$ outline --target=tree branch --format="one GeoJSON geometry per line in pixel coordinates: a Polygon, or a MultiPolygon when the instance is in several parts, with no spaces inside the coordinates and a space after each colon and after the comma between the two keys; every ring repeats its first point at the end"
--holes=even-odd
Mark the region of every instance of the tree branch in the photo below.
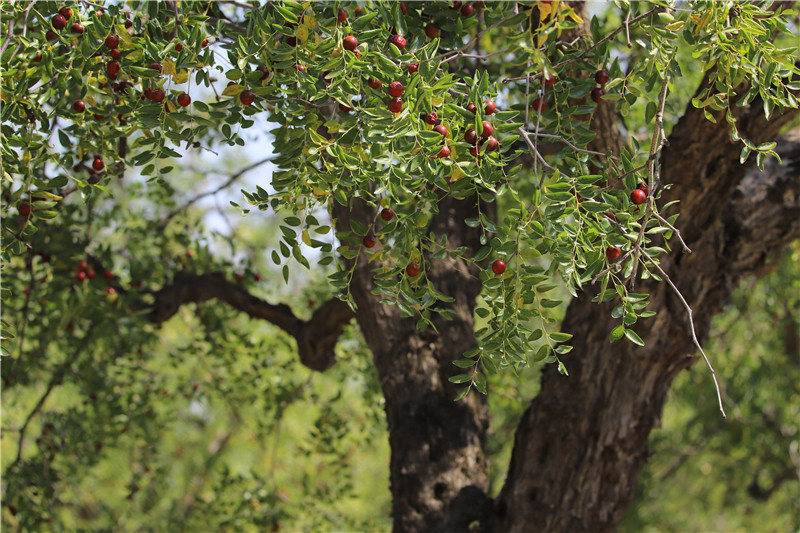
{"type": "Polygon", "coordinates": [[[254,318],[265,320],[281,328],[296,339],[301,363],[312,370],[324,371],[333,366],[336,360],[334,347],[344,327],[354,315],[347,304],[337,299],[331,299],[315,311],[311,319],[307,321],[299,319],[292,311],[290,307],[284,304],[271,304],[254,296],[237,284],[230,282],[221,273],[193,274],[180,272],[174,277],[173,281],[152,294],[154,301],[151,305],[139,301],[135,307],[149,309],[148,319],[153,323],[160,324],[172,317],[179,310],[180,306],[189,303],[198,303],[213,299],[218,299],[254,318]]]}

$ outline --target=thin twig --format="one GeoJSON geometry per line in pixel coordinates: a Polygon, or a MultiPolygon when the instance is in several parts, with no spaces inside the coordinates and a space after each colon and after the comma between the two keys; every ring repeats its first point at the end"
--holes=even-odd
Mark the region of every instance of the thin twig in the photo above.
{"type": "Polygon", "coordinates": [[[487,54],[472,54],[468,53],[460,52],[453,56],[449,58],[442,60],[441,63],[446,63],[456,59],[461,58],[479,59],[484,60],[495,55],[506,53],[510,50],[508,49],[505,49],[487,54]]]}
{"type": "Polygon", "coordinates": [[[534,135],[538,137],[558,139],[559,140],[570,147],[572,149],[576,151],[594,155],[605,156],[605,153],[579,148],[562,136],[553,134],[549,134],[528,132],[529,135],[534,135]]]}
{"type": "Polygon", "coordinates": [[[159,227],[164,228],[172,218],[198,201],[209,196],[215,195],[231,185],[244,174],[252,170],[265,163],[269,162],[275,158],[275,154],[253,163],[233,174],[227,181],[215,189],[198,195],[191,199],[184,205],[171,211],[168,215],[160,220],[159,227]]]}
{"type": "Polygon", "coordinates": [[[628,49],[629,48],[631,47],[630,32],[631,15],[632,11],[629,9],[626,17],[625,24],[626,36],[628,49]]]}
{"type": "Polygon", "coordinates": [[[655,211],[653,197],[656,154],[663,148],[664,140],[662,137],[663,131],[663,116],[666,98],[668,90],[669,77],[665,74],[659,96],[658,109],[656,115],[656,123],[651,141],[650,154],[648,158],[648,186],[650,190],[645,215],[642,221],[638,237],[634,247],[635,253],[632,273],[630,279],[631,290],[634,287],[638,271],[638,263],[641,247],[649,218],[651,213],[655,211]]]}
{"type": "Polygon", "coordinates": [[[673,290],[685,307],[688,315],[690,328],[694,344],[698,349],[702,355],[711,373],[715,386],[720,410],[724,419],[727,419],[722,400],[722,396],[716,373],[707,356],[697,338],[693,317],[693,312],[687,301],[668,275],[659,264],[654,261],[643,249],[641,253],[659,272],[673,290]]]}
{"type": "Polygon", "coordinates": [[[97,322],[93,322],[89,327],[85,335],[80,344],[75,351],[53,374],[49,382],[45,391],[27,417],[19,431],[19,441],[17,455],[13,463],[9,466],[9,470],[21,461],[24,444],[25,433],[31,421],[41,409],[52,392],[61,381],[65,373],[88,344],[97,322]]]}
{"type": "Polygon", "coordinates": [[[426,60],[422,60],[420,63],[445,59],[451,56],[459,54],[470,47],[475,42],[486,33],[507,21],[516,16],[516,14],[512,14],[481,31],[478,33],[469,41],[463,46],[457,49],[426,60]]]}
{"type": "Polygon", "coordinates": [[[24,240],[22,236],[9,228],[8,226],[4,225],[3,224],[3,228],[14,236],[17,240],[21,242],[30,250],[32,250],[32,246],[24,240]]]}
{"type": "Polygon", "coordinates": [[[672,230],[675,235],[677,236],[683,248],[685,253],[692,253],[692,250],[690,249],[682,238],[680,231],[676,228],[663,217],[657,211],[653,210],[652,214],[661,222],[672,230]]]}
{"type": "MultiPolygon", "coordinates": [[[[625,27],[624,25],[617,28],[608,35],[577,56],[564,60],[552,67],[554,71],[570,63],[581,60],[593,51],[615,37],[625,27]]],[[[629,21],[631,25],[653,14],[663,11],[664,7],[657,7],[629,21]]],[[[502,83],[507,84],[511,82],[526,79],[529,75],[528,73],[524,76],[513,77],[503,79],[502,83]]]]}
{"type": "MultiPolygon", "coordinates": [[[[624,28],[628,25],[624,25],[617,28],[576,57],[567,59],[555,65],[552,69],[557,69],[567,64],[580,60],[596,49],[615,37],[624,28]]],[[[629,25],[632,25],[652,15],[664,10],[664,7],[659,6],[631,20],[629,25]]]]}
{"type": "Polygon", "coordinates": [[[548,164],[540,154],[535,146],[528,137],[528,132],[524,130],[524,128],[520,127],[519,130],[523,138],[535,155],[535,160],[541,161],[542,165],[551,171],[555,171],[555,168],[548,164]]]}

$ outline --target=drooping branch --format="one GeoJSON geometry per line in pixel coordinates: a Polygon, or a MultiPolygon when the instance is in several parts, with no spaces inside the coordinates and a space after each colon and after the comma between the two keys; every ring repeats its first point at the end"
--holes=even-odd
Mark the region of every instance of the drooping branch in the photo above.
{"type": "Polygon", "coordinates": [[[296,339],[301,363],[313,370],[323,371],[333,366],[336,362],[334,347],[345,326],[354,315],[347,304],[337,299],[331,299],[318,308],[308,321],[298,318],[286,304],[271,304],[252,295],[240,285],[230,282],[221,273],[195,274],[182,272],[177,274],[171,282],[159,290],[151,293],[153,299],[152,303],[139,302],[136,307],[149,309],[148,317],[151,322],[158,324],[162,323],[174,315],[182,305],[189,303],[199,303],[216,298],[253,318],[265,320],[281,328],[296,339]]]}

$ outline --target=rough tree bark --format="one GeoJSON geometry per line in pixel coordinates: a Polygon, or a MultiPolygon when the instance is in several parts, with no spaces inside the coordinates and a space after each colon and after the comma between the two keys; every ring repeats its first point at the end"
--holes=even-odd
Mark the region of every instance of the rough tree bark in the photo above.
{"type": "MultiPolygon", "coordinates": [[[[622,341],[611,345],[607,337],[614,324],[610,317],[611,304],[600,306],[591,302],[592,293],[583,294],[570,304],[562,329],[574,334],[574,349],[566,361],[571,376],[564,378],[549,366],[544,372],[541,392],[527,409],[518,428],[507,480],[495,506],[495,531],[612,531],[620,522],[634,495],[638,474],[647,459],[649,433],[658,424],[669,386],[676,374],[697,361],[684,306],[666,283],[639,282],[636,287],[651,294],[652,307],[659,315],[636,325],[637,331],[647,344],[643,349],[622,341]]],[[[779,169],[773,160],[765,173],[749,172],[737,162],[741,146],[731,141],[724,119],[715,124],[704,120],[701,111],[689,108],[673,131],[662,157],[662,181],[676,185],[663,195],[663,203],[680,198],[678,227],[693,253],[685,255],[677,243],[661,264],[693,308],[695,324],[701,343],[707,338],[710,322],[742,277],[760,272],[767,259],[800,235],[800,143],[785,141],[780,146],[789,169],[779,169]]],[[[760,143],[775,138],[780,128],[796,115],[796,111],[766,122],[759,102],[741,112],[740,132],[760,143]]]]}
{"type": "MultiPolygon", "coordinates": [[[[489,483],[486,443],[488,424],[487,398],[475,393],[458,402],[453,401],[461,389],[447,380],[459,371],[452,363],[475,345],[473,314],[476,298],[481,288],[476,269],[456,260],[433,261],[417,282],[431,281],[439,291],[455,298],[450,307],[454,312],[453,320],[434,319],[436,330],[418,331],[415,318],[402,318],[399,309],[378,303],[381,297],[372,293],[372,269],[376,265],[361,257],[350,287],[358,307],[356,317],[376,364],[384,395],[391,451],[390,470],[394,531],[465,531],[473,521],[486,521],[491,513],[491,503],[487,494],[489,483]]],[[[460,201],[447,197],[442,200],[430,228],[437,236],[446,235],[449,247],[467,246],[469,254],[474,254],[480,246],[479,233],[463,224],[463,219],[477,216],[477,199],[460,201]]],[[[366,221],[375,218],[362,203],[356,203],[353,209],[338,208],[335,213],[338,230],[348,230],[350,216],[366,221]]],[[[484,205],[481,209],[485,213],[492,210],[484,205]]]]}

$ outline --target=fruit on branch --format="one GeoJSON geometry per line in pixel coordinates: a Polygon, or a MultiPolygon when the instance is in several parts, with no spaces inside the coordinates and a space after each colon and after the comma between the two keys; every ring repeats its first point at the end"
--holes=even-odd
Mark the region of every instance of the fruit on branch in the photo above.
{"type": "Polygon", "coordinates": [[[64,6],[59,9],[59,14],[63,16],[66,20],[70,19],[73,14],[73,10],[70,7],[64,6]]]}
{"type": "Polygon", "coordinates": [[[117,61],[111,60],[106,65],[106,73],[109,79],[116,79],[121,69],[120,65],[117,61]]]}
{"type": "Polygon", "coordinates": [[[419,67],[419,63],[417,62],[413,62],[415,63],[410,63],[408,66],[408,70],[409,74],[412,74],[418,72],[419,67]]]}
{"type": "Polygon", "coordinates": [[[82,271],[80,271],[76,274],[75,279],[79,282],[84,282],[87,278],[87,276],[86,272],[82,271]]]}
{"type": "Polygon", "coordinates": [[[371,78],[368,83],[369,87],[373,89],[377,89],[381,87],[382,86],[382,82],[374,78],[371,78]]]}
{"type": "Polygon", "coordinates": [[[407,6],[404,2],[400,2],[400,4],[399,6],[401,11],[403,15],[406,15],[408,11],[408,7],[407,6]]]}
{"type": "Polygon", "coordinates": [[[426,113],[424,116],[424,120],[427,124],[431,125],[435,125],[438,120],[438,114],[435,112],[429,112],[431,113],[426,113]]]}
{"type": "Polygon", "coordinates": [[[359,17],[363,12],[362,8],[361,7],[357,7],[354,12],[356,17],[359,17]]]}
{"type": "Polygon", "coordinates": [[[181,52],[183,49],[183,44],[179,42],[179,43],[176,44],[174,48],[177,52],[181,52]]]}
{"type": "Polygon", "coordinates": [[[608,71],[604,69],[597,71],[595,75],[595,79],[596,83],[602,85],[608,82],[610,78],[609,75],[608,71]]]}
{"type": "Polygon", "coordinates": [[[81,100],[76,100],[73,104],[73,110],[77,113],[83,113],[85,110],[85,103],[81,100]]]}
{"type": "Polygon", "coordinates": [[[482,142],[480,145],[474,146],[470,148],[469,153],[474,157],[478,157],[480,149],[482,145],[482,142]]]}
{"type": "Polygon", "coordinates": [[[455,10],[459,10],[462,6],[462,0],[455,0],[451,6],[451,9],[455,10]]]}
{"type": "Polygon", "coordinates": [[[96,156],[93,162],[92,167],[94,170],[99,172],[105,168],[105,164],[101,158],[96,156]]]}
{"type": "Polygon", "coordinates": [[[87,262],[85,261],[80,261],[77,266],[79,271],[84,271],[88,270],[89,267],[87,262]]]}
{"type": "Polygon", "coordinates": [[[506,269],[507,265],[506,264],[503,260],[497,259],[499,260],[494,261],[492,265],[492,270],[496,275],[500,275],[504,273],[506,269]]]}
{"type": "Polygon", "coordinates": [[[205,38],[201,43],[201,48],[206,48],[209,42],[208,38],[205,38]]]}
{"type": "Polygon", "coordinates": [[[191,96],[186,93],[181,93],[177,98],[177,102],[180,106],[185,107],[187,107],[191,102],[191,96]]]}
{"type": "Polygon", "coordinates": [[[343,39],[343,46],[346,50],[353,51],[357,48],[358,44],[358,40],[355,36],[349,35],[343,39]]]}
{"type": "Polygon", "coordinates": [[[351,112],[354,109],[350,106],[348,106],[344,104],[340,103],[339,106],[340,111],[347,113],[351,112]]]}
{"type": "Polygon", "coordinates": [[[491,115],[495,112],[496,108],[496,105],[494,101],[490,99],[484,102],[484,114],[487,115],[491,115]]]}
{"type": "Polygon", "coordinates": [[[92,269],[90,269],[86,271],[86,275],[89,280],[94,279],[96,276],[96,272],[92,269]]]}
{"type": "Polygon", "coordinates": [[[444,125],[440,124],[436,126],[435,126],[433,130],[438,133],[444,137],[446,137],[448,133],[447,129],[444,125]]]}
{"type": "Polygon", "coordinates": [[[262,281],[263,277],[260,273],[256,273],[253,277],[254,281],[258,282],[262,281]]]}
{"type": "Polygon", "coordinates": [[[404,88],[401,82],[395,81],[389,85],[388,90],[389,94],[393,97],[400,97],[404,92],[404,88]]]}
{"type": "Polygon", "coordinates": [[[372,248],[374,247],[376,243],[376,239],[372,236],[370,235],[366,235],[362,240],[362,244],[367,248],[372,248]]]}
{"type": "Polygon", "coordinates": [[[499,144],[498,140],[495,138],[490,136],[486,141],[485,153],[489,153],[494,151],[498,148],[499,144]]]}
{"type": "Polygon", "coordinates": [[[484,4],[483,0],[478,0],[472,4],[475,9],[478,10],[482,9],[484,5],[484,4]]]}
{"type": "Polygon", "coordinates": [[[148,67],[149,69],[156,70],[160,73],[162,72],[163,68],[161,64],[157,62],[152,62],[148,67]]]}
{"type": "Polygon", "coordinates": [[[631,192],[630,197],[631,202],[636,205],[641,205],[646,201],[647,195],[642,189],[637,188],[631,192]]]}
{"type": "Polygon", "coordinates": [[[597,88],[593,89],[590,94],[591,98],[594,102],[598,103],[602,102],[605,91],[601,88],[597,88]]]}
{"type": "Polygon", "coordinates": [[[121,51],[118,49],[114,49],[110,51],[110,55],[112,59],[117,60],[119,60],[121,57],[121,51]]]}
{"type": "Polygon", "coordinates": [[[388,208],[383,208],[380,214],[380,215],[383,221],[387,222],[391,221],[394,217],[394,211],[388,208]]]}
{"type": "Polygon", "coordinates": [[[151,89],[149,99],[152,101],[159,103],[163,101],[166,95],[164,91],[161,89],[156,88],[158,89],[151,89]]]}
{"type": "Polygon", "coordinates": [[[253,103],[255,99],[255,94],[249,90],[244,90],[240,95],[240,102],[245,106],[249,105],[253,103]]]}
{"type": "Polygon", "coordinates": [[[494,132],[492,124],[486,121],[485,120],[482,124],[482,130],[481,137],[485,139],[491,136],[494,132]]]}
{"type": "Polygon", "coordinates": [[[636,188],[641,190],[646,194],[644,195],[649,195],[649,187],[644,183],[639,183],[636,188]]]}
{"type": "Polygon", "coordinates": [[[476,114],[477,108],[475,104],[469,103],[466,107],[467,110],[473,113],[473,115],[476,114]]]}
{"type": "Polygon", "coordinates": [[[541,112],[545,110],[547,106],[545,101],[543,98],[539,97],[535,99],[534,99],[532,103],[532,108],[538,112],[541,112]]]}
{"type": "Polygon", "coordinates": [[[406,45],[406,39],[399,34],[395,34],[391,36],[389,42],[393,45],[400,51],[404,49],[406,45]]]}
{"type": "Polygon", "coordinates": [[[402,100],[399,98],[394,98],[388,101],[388,108],[391,112],[396,113],[401,113],[403,106],[402,100]]]}
{"type": "Polygon", "coordinates": [[[544,82],[544,86],[547,87],[552,87],[555,83],[556,79],[555,76],[551,75],[545,78],[544,82]]]}
{"type": "Polygon", "coordinates": [[[475,145],[477,141],[478,140],[476,131],[474,129],[470,129],[465,132],[464,139],[465,142],[472,145],[475,145]]]}
{"type": "Polygon", "coordinates": [[[29,217],[32,211],[32,205],[27,201],[21,201],[18,206],[18,211],[19,215],[26,218],[29,217]]]}
{"type": "Polygon", "coordinates": [[[620,255],[622,250],[618,247],[612,246],[608,246],[606,250],[606,256],[609,260],[613,260],[617,259],[620,255]]]}
{"type": "Polygon", "coordinates": [[[120,41],[119,35],[112,34],[107,36],[104,42],[105,45],[108,49],[113,50],[118,48],[120,41]]]}
{"type": "Polygon", "coordinates": [[[83,25],[77,22],[76,22],[71,25],[70,30],[71,33],[79,35],[84,33],[85,29],[83,25]]]}
{"type": "Polygon", "coordinates": [[[57,38],[57,34],[52,30],[48,30],[46,33],[45,37],[48,42],[57,38]]]}
{"type": "Polygon", "coordinates": [[[465,4],[467,5],[463,5],[460,11],[462,16],[467,17],[469,17],[473,15],[475,10],[474,6],[471,4],[465,4]]]}
{"type": "Polygon", "coordinates": [[[301,64],[296,64],[295,66],[296,70],[300,71],[301,72],[306,72],[306,70],[307,70],[305,66],[301,64]]]}
{"type": "Polygon", "coordinates": [[[57,14],[52,17],[51,22],[52,26],[57,30],[60,30],[64,28],[66,24],[66,19],[62,14],[57,14]]]}
{"type": "Polygon", "coordinates": [[[446,158],[450,156],[451,152],[449,148],[450,147],[444,146],[440,151],[436,157],[439,158],[446,158]]]}
{"type": "Polygon", "coordinates": [[[418,264],[412,262],[407,265],[406,270],[406,274],[410,277],[414,277],[418,276],[420,272],[420,268],[418,264]]]}
{"type": "Polygon", "coordinates": [[[105,272],[104,270],[103,276],[106,281],[111,281],[112,279],[113,281],[114,275],[113,271],[107,270],[105,272]]]}
{"type": "Polygon", "coordinates": [[[347,20],[347,14],[344,8],[339,8],[337,14],[337,23],[341,23],[347,20]]]}
{"type": "Polygon", "coordinates": [[[434,23],[432,22],[426,25],[425,30],[426,36],[432,39],[437,37],[440,32],[440,28],[434,23]]]}

